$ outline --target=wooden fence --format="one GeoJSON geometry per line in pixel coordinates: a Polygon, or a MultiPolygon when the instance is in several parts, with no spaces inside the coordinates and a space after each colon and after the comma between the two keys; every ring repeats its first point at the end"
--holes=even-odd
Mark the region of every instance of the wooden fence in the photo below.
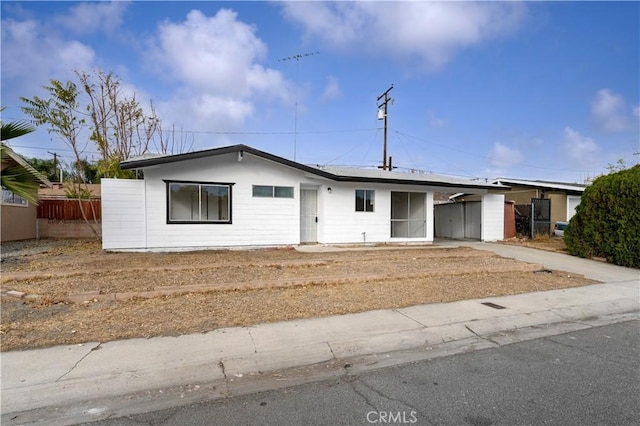
{"type": "Polygon", "coordinates": [[[69,199],[59,200],[41,199],[38,208],[37,216],[39,219],[60,220],[83,220],[81,208],[83,209],[88,220],[101,220],[101,200],[85,200],[81,201],[69,199]]]}

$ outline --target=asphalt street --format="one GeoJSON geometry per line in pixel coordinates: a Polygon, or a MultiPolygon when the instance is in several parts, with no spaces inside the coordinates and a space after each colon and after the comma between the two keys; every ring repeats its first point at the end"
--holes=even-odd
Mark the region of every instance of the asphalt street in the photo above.
{"type": "Polygon", "coordinates": [[[459,425],[636,425],[640,415],[640,321],[635,320],[558,335],[358,374],[351,374],[349,366],[344,365],[344,374],[341,378],[283,389],[177,407],[91,423],[99,426],[170,425],[359,425],[376,424],[459,425]]]}

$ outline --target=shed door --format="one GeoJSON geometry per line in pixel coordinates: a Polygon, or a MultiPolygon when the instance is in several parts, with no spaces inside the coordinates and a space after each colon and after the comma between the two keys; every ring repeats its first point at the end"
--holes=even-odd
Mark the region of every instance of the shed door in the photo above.
{"type": "Polygon", "coordinates": [[[313,243],[317,242],[317,224],[318,220],[317,213],[317,190],[313,189],[301,189],[301,193],[300,200],[301,204],[300,209],[300,243],[313,243]]]}
{"type": "Polygon", "coordinates": [[[464,202],[465,214],[464,237],[470,239],[481,239],[481,202],[464,202]]]}

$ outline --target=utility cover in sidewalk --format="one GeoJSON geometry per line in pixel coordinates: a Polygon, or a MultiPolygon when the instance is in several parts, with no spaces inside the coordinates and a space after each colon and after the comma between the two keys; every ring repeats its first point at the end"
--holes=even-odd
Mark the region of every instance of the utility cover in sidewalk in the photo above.
{"type": "Polygon", "coordinates": [[[481,304],[488,306],[495,309],[506,309],[506,307],[492,303],[493,302],[482,302],[481,304]]]}

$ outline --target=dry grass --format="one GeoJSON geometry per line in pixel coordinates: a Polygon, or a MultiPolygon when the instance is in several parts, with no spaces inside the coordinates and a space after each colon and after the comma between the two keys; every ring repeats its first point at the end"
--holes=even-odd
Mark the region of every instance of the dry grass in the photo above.
{"type": "Polygon", "coordinates": [[[2,290],[13,289],[40,296],[18,301],[3,299],[0,331],[3,351],[96,341],[202,332],[222,327],[255,325],[261,323],[360,312],[372,310],[570,287],[584,285],[593,281],[564,273],[496,272],[505,268],[519,269],[524,263],[468,248],[457,249],[432,247],[315,253],[302,253],[292,250],[209,251],[176,253],[104,253],[95,242],[71,242],[47,241],[20,247],[3,245],[2,290]],[[191,286],[205,283],[210,285],[206,292],[122,301],[90,301],[76,305],[65,301],[69,293],[92,290],[104,293],[123,291],[149,291],[164,286],[191,286]],[[231,290],[228,284],[239,285],[246,282],[263,283],[262,288],[231,290]],[[290,281],[296,284],[289,286],[282,285],[290,281]]]}
{"type": "Polygon", "coordinates": [[[517,237],[502,241],[503,244],[518,245],[543,250],[562,253],[568,253],[563,237],[551,237],[544,235],[536,235],[533,239],[517,237]]]}

